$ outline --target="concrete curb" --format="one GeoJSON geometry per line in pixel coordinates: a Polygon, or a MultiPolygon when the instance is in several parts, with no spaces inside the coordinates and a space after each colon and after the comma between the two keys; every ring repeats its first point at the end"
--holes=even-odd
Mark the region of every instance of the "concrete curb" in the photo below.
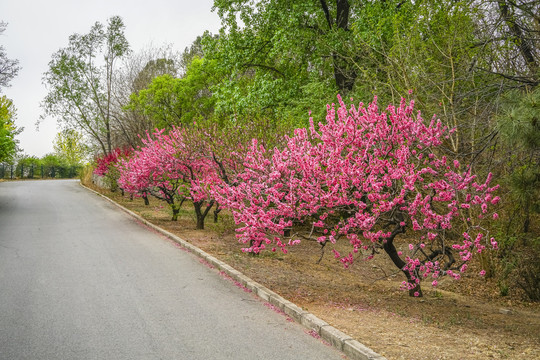
{"type": "Polygon", "coordinates": [[[82,187],[94,193],[107,200],[142,223],[160,233],[209,263],[251,291],[263,300],[269,303],[282,311],[288,316],[309,330],[316,333],[320,337],[345,354],[352,360],[386,360],[386,358],[378,354],[364,345],[310,313],[303,310],[298,306],[251,279],[229,265],[200,249],[192,244],[169,232],[151,223],[137,214],[126,208],[104,195],[91,189],[80,183],[82,187]]]}

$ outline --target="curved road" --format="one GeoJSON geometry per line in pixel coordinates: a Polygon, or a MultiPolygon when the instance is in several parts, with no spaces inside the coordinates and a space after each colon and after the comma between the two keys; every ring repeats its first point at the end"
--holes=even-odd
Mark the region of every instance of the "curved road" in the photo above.
{"type": "Polygon", "coordinates": [[[52,180],[47,181],[0,182],[0,359],[86,359],[186,359],[190,360],[231,359],[290,359],[331,360],[344,358],[342,354],[305,333],[303,328],[268,308],[261,301],[221,278],[216,271],[200,264],[197,258],[175,247],[171,242],[141,226],[113,205],[80,187],[77,181],[52,180]]]}

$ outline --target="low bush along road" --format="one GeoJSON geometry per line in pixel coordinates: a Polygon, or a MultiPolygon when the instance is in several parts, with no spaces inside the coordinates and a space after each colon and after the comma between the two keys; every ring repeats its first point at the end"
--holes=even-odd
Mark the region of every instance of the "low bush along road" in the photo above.
{"type": "Polygon", "coordinates": [[[221,278],[216,271],[201,265],[193,255],[180,250],[169,241],[146,229],[104,200],[80,187],[77,181],[0,182],[0,359],[274,359],[342,359],[343,355],[304,332],[303,328],[268,308],[253,296],[221,278]]]}

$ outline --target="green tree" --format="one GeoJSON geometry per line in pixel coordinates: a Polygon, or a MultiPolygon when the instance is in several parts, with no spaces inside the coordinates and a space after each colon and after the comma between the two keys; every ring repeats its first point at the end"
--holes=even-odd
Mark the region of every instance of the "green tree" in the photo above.
{"type": "MultiPolygon", "coordinates": [[[[521,230],[525,233],[530,232],[532,214],[540,214],[540,87],[533,90],[517,91],[510,92],[505,98],[504,111],[496,118],[502,139],[507,146],[508,152],[511,153],[508,165],[507,178],[514,207],[514,215],[511,219],[518,218],[522,220],[521,230]]],[[[513,225],[510,220],[507,226],[513,225]]]]}
{"type": "Polygon", "coordinates": [[[168,74],[155,77],[146,89],[141,90],[137,93],[132,94],[131,98],[126,110],[135,110],[151,118],[156,127],[162,128],[182,124],[186,125],[198,121],[204,122],[213,117],[215,99],[211,90],[213,85],[219,81],[219,75],[216,69],[216,61],[194,57],[182,78],[176,78],[168,74]]]}
{"type": "Polygon", "coordinates": [[[213,88],[216,112],[238,119],[242,117],[263,118],[301,125],[309,110],[316,119],[324,118],[325,104],[332,101],[338,92],[364,102],[370,101],[375,93],[382,101],[396,103],[412,89],[419,108],[426,114],[436,114],[449,126],[458,130],[448,140],[448,150],[478,165],[482,153],[495,139],[496,133],[492,119],[497,110],[501,95],[510,88],[538,84],[540,56],[540,31],[540,2],[522,1],[462,1],[448,0],[434,1],[368,0],[304,1],[266,0],[255,2],[248,1],[218,0],[214,5],[224,24],[218,38],[203,38],[202,43],[206,58],[216,59],[226,78],[213,88]]]}
{"type": "MultiPolygon", "coordinates": [[[[24,129],[15,127],[16,109],[12,101],[5,96],[0,96],[0,162],[12,162],[18,150],[18,142],[14,137],[21,132],[24,129]]],[[[9,86],[9,82],[17,75],[20,68],[18,65],[18,60],[9,59],[5,51],[4,47],[0,44],[0,93],[3,87],[9,86]]],[[[0,36],[4,32],[7,26],[5,22],[0,21],[0,36]]]]}
{"type": "Polygon", "coordinates": [[[145,89],[152,81],[156,77],[164,75],[168,75],[175,76],[178,71],[177,65],[173,59],[165,58],[160,58],[154,59],[148,61],[144,67],[137,75],[133,81],[133,87],[138,91],[145,89]]]}
{"type": "Polygon", "coordinates": [[[135,148],[141,144],[139,135],[153,130],[155,126],[150,118],[144,114],[140,112],[124,108],[130,101],[131,94],[137,94],[142,90],[148,87],[154,78],[158,76],[168,74],[175,77],[179,74],[179,70],[180,56],[178,52],[174,51],[168,46],[156,47],[150,45],[135,53],[131,53],[123,59],[122,64],[116,72],[114,80],[113,113],[112,136],[116,145],[120,147],[131,147],[135,148]]]}
{"type": "MultiPolygon", "coordinates": [[[[395,0],[381,2],[366,2],[351,18],[351,30],[354,34],[354,48],[357,54],[351,56],[355,61],[358,75],[353,95],[357,99],[365,101],[375,94],[384,102],[398,103],[401,97],[410,97],[407,91],[412,90],[417,107],[424,114],[434,114],[455,131],[448,139],[446,150],[452,152],[475,166],[486,166],[490,157],[484,153],[497,140],[497,131],[493,119],[500,106],[501,96],[508,90],[533,82],[533,76],[520,55],[516,40],[501,17],[498,1],[476,2],[447,0],[406,2],[395,0]]],[[[520,27],[532,41],[526,48],[534,48],[534,44],[538,44],[538,34],[530,31],[534,22],[533,11],[526,12],[519,2],[508,2],[520,27]]]]}
{"type": "Polygon", "coordinates": [[[179,69],[183,75],[187,72],[187,70],[194,58],[204,58],[206,55],[206,50],[203,44],[205,42],[218,40],[219,35],[214,35],[207,31],[201,36],[197,36],[190,46],[185,48],[181,55],[179,63],[179,69]]]}
{"type": "Polygon", "coordinates": [[[71,166],[72,165],[81,165],[82,161],[87,157],[88,150],[84,142],[83,135],[75,130],[73,129],[65,129],[57,134],[53,143],[53,147],[57,156],[71,166]]]}
{"type": "Polygon", "coordinates": [[[66,165],[65,161],[58,156],[58,155],[51,153],[44,155],[41,159],[41,161],[44,166],[51,167],[61,167],[66,165]]]}
{"type": "Polygon", "coordinates": [[[355,41],[361,60],[358,64],[360,76],[358,93],[362,99],[370,90],[385,101],[397,103],[401,97],[408,96],[408,91],[413,90],[418,107],[426,114],[436,114],[448,127],[457,129],[449,139],[449,148],[453,153],[469,154],[469,160],[475,157],[485,136],[493,102],[497,97],[496,77],[481,71],[478,67],[487,64],[484,49],[475,45],[478,40],[477,9],[470,2],[448,1],[403,3],[396,1],[374,2],[364,7],[352,25],[355,36],[355,41]]]}
{"type": "Polygon", "coordinates": [[[40,159],[41,163],[42,177],[61,178],[71,178],[76,177],[83,168],[81,164],[72,164],[68,163],[66,159],[56,154],[47,154],[40,159]]]}
{"type": "Polygon", "coordinates": [[[34,178],[37,172],[39,172],[41,163],[40,159],[35,156],[31,156],[24,154],[17,156],[17,163],[15,171],[15,174],[22,179],[23,178],[34,178]]]}
{"type": "Polygon", "coordinates": [[[253,118],[270,118],[274,121],[296,122],[305,126],[309,110],[320,119],[324,118],[326,104],[333,99],[338,92],[347,96],[354,88],[358,72],[350,52],[353,36],[349,22],[364,2],[340,0],[332,1],[301,1],[268,0],[259,2],[220,0],[214,3],[224,25],[217,39],[203,39],[207,57],[218,59],[218,65],[230,76],[215,89],[217,111],[238,119],[245,116],[253,118]]]}
{"type": "MultiPolygon", "coordinates": [[[[19,61],[15,59],[9,59],[3,46],[0,44],[0,93],[3,88],[9,86],[9,82],[17,75],[20,69],[19,65],[19,61]]],[[[0,21],[0,36],[4,32],[7,26],[7,23],[0,21]]]]}
{"type": "Polygon", "coordinates": [[[493,49],[494,58],[490,67],[485,67],[484,71],[496,74],[515,83],[532,87],[539,86],[540,80],[540,1],[518,0],[513,1],[505,0],[491,1],[489,8],[494,15],[486,17],[484,26],[489,33],[484,35],[484,44],[493,49]]]}
{"type": "Polygon", "coordinates": [[[75,34],[70,36],[68,46],[54,54],[49,64],[49,69],[44,75],[43,81],[49,91],[42,104],[45,113],[42,118],[48,115],[55,117],[64,127],[76,129],[86,134],[96,142],[105,154],[110,153],[114,146],[111,134],[112,112],[113,80],[116,68],[116,62],[129,52],[129,45],[124,35],[124,23],[120,17],[116,16],[109,19],[106,27],[97,21],[88,34],[81,35],[75,34]]]}
{"type": "Polygon", "coordinates": [[[4,96],[0,96],[0,162],[12,162],[18,150],[18,141],[14,138],[24,129],[15,127],[16,110],[11,100],[4,96]]]}

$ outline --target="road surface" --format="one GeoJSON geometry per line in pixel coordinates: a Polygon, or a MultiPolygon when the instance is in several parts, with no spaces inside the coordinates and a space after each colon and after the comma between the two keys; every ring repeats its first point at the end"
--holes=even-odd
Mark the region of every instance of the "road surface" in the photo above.
{"type": "Polygon", "coordinates": [[[184,359],[188,360],[233,359],[295,359],[325,360],[344,359],[342,354],[307,334],[302,327],[264,306],[263,302],[220,277],[217,271],[202,265],[196,257],[179,249],[166,239],[142,226],[108,202],[84,189],[74,180],[45,181],[0,182],[0,360],[35,359],[45,360],[60,359],[184,359]]]}

